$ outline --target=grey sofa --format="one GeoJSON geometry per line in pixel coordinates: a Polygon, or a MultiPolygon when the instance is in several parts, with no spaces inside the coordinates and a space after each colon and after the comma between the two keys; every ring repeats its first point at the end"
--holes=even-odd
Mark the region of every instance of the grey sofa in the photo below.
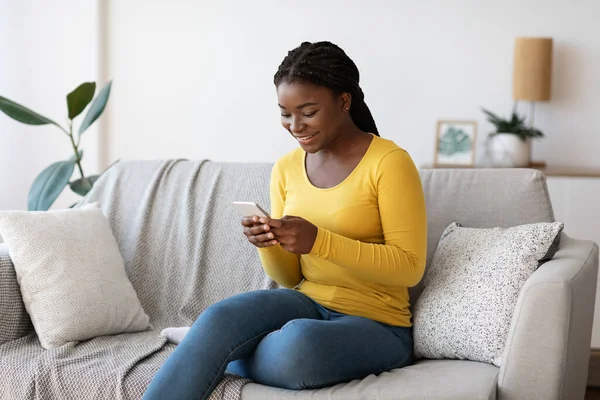
{"type": "MultiPolygon", "coordinates": [[[[7,246],[0,244],[0,399],[139,399],[149,381],[174,347],[158,334],[166,326],[188,326],[207,305],[238,292],[276,286],[262,272],[255,249],[243,239],[238,218],[230,203],[235,200],[256,201],[268,207],[268,185],[271,164],[218,163],[171,160],[120,162],[105,173],[81,204],[98,201],[108,218],[123,255],[128,275],[152,323],[152,328],[145,332],[102,337],[49,350],[41,348],[21,302],[7,246]]],[[[598,247],[594,242],[569,238],[567,225],[556,256],[536,271],[521,290],[506,345],[502,367],[462,360],[417,360],[411,366],[324,389],[297,392],[248,383],[240,389],[243,400],[287,399],[395,399],[502,399],[559,399],[566,400],[583,399],[586,384],[598,266],[598,247]]],[[[470,227],[514,226],[519,224],[554,220],[544,176],[539,171],[523,169],[421,170],[428,211],[428,260],[432,259],[440,234],[453,220],[470,227]]],[[[417,302],[421,287],[411,288],[412,303],[417,302]]]]}

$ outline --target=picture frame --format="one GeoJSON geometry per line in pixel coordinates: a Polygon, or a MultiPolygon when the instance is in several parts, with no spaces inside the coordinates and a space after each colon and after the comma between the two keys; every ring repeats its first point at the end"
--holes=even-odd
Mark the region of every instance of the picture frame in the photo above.
{"type": "Polygon", "coordinates": [[[434,161],[434,167],[473,167],[475,162],[476,143],[477,135],[477,121],[473,120],[437,120],[434,161]]]}

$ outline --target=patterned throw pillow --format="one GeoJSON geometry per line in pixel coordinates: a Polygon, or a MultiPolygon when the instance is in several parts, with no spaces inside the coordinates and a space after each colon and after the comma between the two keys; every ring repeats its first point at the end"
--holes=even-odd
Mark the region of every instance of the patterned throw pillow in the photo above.
{"type": "Polygon", "coordinates": [[[551,259],[556,251],[564,225],[560,222],[527,224],[508,228],[493,228],[487,229],[462,227],[456,222],[448,226],[442,235],[431,265],[424,278],[424,289],[413,309],[415,357],[435,359],[464,359],[489,363],[500,366],[505,343],[520,290],[532,273],[545,261],[551,259]]]}

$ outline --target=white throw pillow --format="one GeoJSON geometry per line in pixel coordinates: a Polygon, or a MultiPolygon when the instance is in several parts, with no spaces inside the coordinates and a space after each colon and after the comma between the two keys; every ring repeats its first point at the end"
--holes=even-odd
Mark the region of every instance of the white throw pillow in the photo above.
{"type": "Polygon", "coordinates": [[[99,336],[141,331],[149,328],[149,318],[144,311],[134,289],[126,275],[123,260],[108,221],[96,203],[77,209],[50,211],[0,211],[0,232],[9,248],[9,253],[14,265],[23,300],[42,346],[47,349],[60,346],[73,341],[82,341],[99,336]]]}
{"type": "Polygon", "coordinates": [[[486,229],[462,227],[457,223],[452,223],[443,233],[431,265],[424,278],[424,289],[413,309],[414,327],[414,352],[416,358],[447,359],[464,359],[489,363],[499,366],[519,293],[526,281],[542,262],[552,258],[557,249],[563,222],[527,224],[508,228],[494,228],[486,229]]]}

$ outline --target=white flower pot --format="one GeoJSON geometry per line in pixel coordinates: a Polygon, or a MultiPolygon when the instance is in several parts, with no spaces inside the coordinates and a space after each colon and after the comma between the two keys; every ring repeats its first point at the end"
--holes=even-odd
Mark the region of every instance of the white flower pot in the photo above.
{"type": "Polygon", "coordinates": [[[498,133],[491,137],[490,139],[488,151],[492,164],[497,167],[528,167],[530,163],[531,140],[529,138],[524,142],[519,136],[509,133],[498,133]]]}

